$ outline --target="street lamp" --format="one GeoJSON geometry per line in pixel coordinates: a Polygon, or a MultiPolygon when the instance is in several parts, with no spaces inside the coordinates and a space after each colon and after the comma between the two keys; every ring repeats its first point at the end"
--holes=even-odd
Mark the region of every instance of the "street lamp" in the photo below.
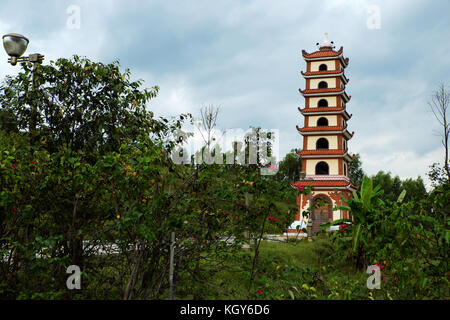
{"type": "Polygon", "coordinates": [[[6,52],[10,57],[7,61],[13,66],[17,64],[17,62],[25,62],[27,61],[35,63],[43,63],[44,56],[38,53],[29,55],[28,57],[22,57],[26,50],[29,42],[28,38],[22,35],[15,33],[11,33],[3,36],[3,45],[6,52]]]}
{"type": "MultiPolygon", "coordinates": [[[[33,68],[32,77],[33,89],[35,90],[34,74],[35,74],[36,63],[42,64],[45,56],[38,53],[32,54],[28,56],[22,57],[26,50],[29,43],[29,39],[20,34],[14,33],[10,33],[3,36],[3,45],[6,52],[10,57],[8,60],[9,63],[14,66],[19,62],[33,62],[33,68]]],[[[35,103],[31,108],[31,117],[29,126],[30,132],[34,132],[36,128],[37,116],[37,107],[35,103]]]]}

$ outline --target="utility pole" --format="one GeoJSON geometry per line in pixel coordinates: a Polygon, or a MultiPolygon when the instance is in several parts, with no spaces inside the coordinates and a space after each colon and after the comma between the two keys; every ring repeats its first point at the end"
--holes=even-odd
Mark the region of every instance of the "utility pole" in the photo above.
{"type": "Polygon", "coordinates": [[[174,264],[174,256],[175,236],[175,232],[172,231],[171,234],[170,253],[170,259],[169,278],[169,287],[170,285],[169,292],[169,298],[170,300],[174,300],[173,289],[173,284],[174,264]]]}

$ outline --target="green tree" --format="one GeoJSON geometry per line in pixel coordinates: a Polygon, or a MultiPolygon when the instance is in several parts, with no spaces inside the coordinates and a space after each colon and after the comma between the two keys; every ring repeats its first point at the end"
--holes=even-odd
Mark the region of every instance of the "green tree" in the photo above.
{"type": "Polygon", "coordinates": [[[417,203],[421,200],[425,200],[427,198],[428,194],[425,187],[424,183],[421,177],[419,176],[418,178],[414,180],[415,179],[410,178],[403,180],[401,184],[401,189],[406,191],[405,202],[408,202],[413,201],[417,203]]]}
{"type": "Polygon", "coordinates": [[[377,174],[371,177],[375,186],[379,185],[384,191],[383,195],[381,195],[381,199],[385,201],[388,200],[394,202],[399,196],[402,190],[406,190],[405,202],[409,202],[410,200],[414,200],[417,202],[421,200],[426,199],[427,195],[424,183],[421,177],[415,179],[409,178],[402,181],[398,176],[392,177],[390,172],[379,171],[377,174]]]}
{"type": "Polygon", "coordinates": [[[397,179],[396,180],[396,184],[394,187],[394,182],[393,180],[390,172],[385,172],[380,170],[377,174],[371,177],[374,186],[380,186],[380,187],[384,192],[382,198],[382,199],[386,200],[395,201],[395,200],[399,195],[401,190],[397,190],[399,178],[397,179]]]}
{"type": "Polygon", "coordinates": [[[154,135],[160,139],[166,129],[164,123],[153,118],[153,113],[146,110],[146,103],[157,94],[158,90],[157,86],[150,89],[142,88],[142,80],[136,81],[130,81],[130,70],[121,73],[118,62],[107,64],[93,62],[85,58],[75,56],[71,59],[59,59],[55,62],[51,61],[49,65],[36,65],[34,70],[30,63],[21,63],[22,70],[16,78],[8,76],[0,88],[0,110],[12,112],[16,116],[19,130],[27,130],[30,122],[35,120],[37,131],[40,139],[46,141],[46,149],[52,152],[57,150],[59,146],[66,146],[74,151],[81,151],[87,156],[95,152],[117,151],[123,138],[134,142],[140,134],[154,135]],[[36,106],[37,116],[32,120],[32,106],[36,106]],[[31,83],[34,72],[34,85],[31,83]]]}
{"type": "Polygon", "coordinates": [[[445,170],[443,167],[441,167],[439,163],[433,163],[429,168],[427,175],[430,180],[433,187],[437,187],[442,185],[448,182],[448,181],[445,170]]]}
{"type": "MultiPolygon", "coordinates": [[[[154,119],[153,113],[147,110],[146,103],[157,94],[157,86],[149,90],[142,88],[142,81],[131,82],[129,71],[121,72],[117,62],[107,65],[74,56],[72,60],[62,59],[44,66],[36,65],[34,90],[30,90],[32,69],[30,64],[22,64],[23,70],[15,77],[7,77],[0,89],[0,111],[10,113],[16,120],[20,133],[6,132],[0,150],[0,183],[2,187],[2,195],[0,199],[1,225],[0,246],[2,275],[0,287],[16,288],[15,299],[19,293],[29,297],[40,291],[39,297],[56,297],[60,294],[66,295],[64,267],[68,264],[76,264],[88,275],[96,272],[100,266],[93,262],[97,254],[91,245],[86,247],[86,242],[100,245],[107,235],[120,240],[119,234],[127,229],[123,228],[110,235],[116,216],[143,214],[136,207],[144,195],[154,188],[154,184],[143,180],[145,175],[155,177],[165,172],[174,171],[168,155],[177,142],[171,139],[173,131],[180,128],[186,115],[181,115],[178,120],[154,119]],[[133,165],[139,164],[144,174],[138,176],[136,171],[116,170],[109,176],[104,174],[123,161],[133,165]],[[28,144],[28,124],[31,120],[31,106],[37,106],[35,138],[33,144],[28,144]],[[116,185],[122,186],[123,197],[116,199],[114,194],[116,185]],[[44,254],[48,258],[36,260],[36,254],[44,254]]],[[[141,223],[138,235],[148,237],[152,230],[141,223]]],[[[140,237],[132,236],[129,242],[136,241],[140,237]]]]}
{"type": "MultiPolygon", "coordinates": [[[[180,142],[176,135],[187,115],[172,119],[155,119],[144,104],[158,91],[142,89],[139,82],[129,82],[129,72],[119,72],[118,64],[105,65],[76,57],[71,60],[62,59],[36,70],[36,92],[29,91],[30,65],[23,64],[24,70],[16,78],[9,77],[2,87],[1,110],[11,110],[22,132],[0,131],[0,183],[2,187],[0,201],[0,296],[14,299],[88,299],[103,298],[144,299],[167,298],[174,282],[176,288],[194,293],[194,298],[203,298],[209,281],[201,276],[206,269],[210,275],[220,269],[227,255],[240,248],[244,231],[259,245],[263,232],[283,232],[297,210],[278,205],[296,190],[288,184],[260,174],[265,158],[258,156],[256,165],[175,165],[170,156],[180,142]],[[66,290],[66,267],[72,264],[81,266],[83,291],[66,290]],[[27,122],[33,105],[37,105],[36,140],[30,144],[27,122]],[[169,270],[174,270],[173,283],[169,284],[169,270]],[[169,251],[175,249],[174,262],[169,259],[169,251]],[[278,221],[267,219],[268,215],[277,217],[278,221]],[[171,242],[171,233],[176,235],[175,242],[171,242]],[[65,80],[74,82],[69,87],[65,80]],[[231,244],[222,239],[232,239],[231,244]]],[[[249,156],[255,142],[272,138],[257,134],[246,138],[243,154],[249,156]]],[[[258,250],[256,246],[252,274],[256,275],[258,250]]]]}
{"type": "Polygon", "coordinates": [[[12,131],[16,132],[18,131],[17,122],[15,118],[14,114],[11,110],[1,109],[0,110],[0,130],[3,130],[11,132],[12,131]]]}
{"type": "Polygon", "coordinates": [[[302,162],[301,157],[297,154],[296,150],[292,149],[289,153],[286,154],[284,158],[279,164],[279,170],[277,173],[277,179],[284,181],[290,181],[295,182],[300,179],[300,174],[302,166],[302,162]]]}
{"type": "Polygon", "coordinates": [[[363,178],[365,174],[362,168],[362,164],[359,153],[357,153],[349,164],[348,173],[349,177],[354,185],[359,186],[361,185],[363,178]]]}

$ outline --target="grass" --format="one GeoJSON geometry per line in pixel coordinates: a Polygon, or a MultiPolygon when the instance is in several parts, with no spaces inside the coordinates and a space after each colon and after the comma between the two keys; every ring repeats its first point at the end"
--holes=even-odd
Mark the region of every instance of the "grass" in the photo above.
{"type": "Polygon", "coordinates": [[[333,248],[327,239],[319,238],[312,242],[302,241],[265,241],[261,242],[258,266],[254,283],[251,285],[249,280],[254,252],[250,250],[242,250],[227,259],[225,264],[214,270],[205,264],[202,269],[201,282],[188,288],[179,288],[177,299],[209,299],[214,300],[245,299],[369,299],[369,291],[366,286],[367,274],[357,271],[346,260],[342,262],[330,259],[333,252],[333,248]],[[318,253],[322,255],[320,273],[318,266],[318,253]]]}
{"type": "Polygon", "coordinates": [[[282,264],[299,266],[306,267],[311,267],[315,266],[317,259],[316,255],[314,251],[315,244],[303,241],[291,241],[287,242],[283,241],[263,241],[261,244],[261,252],[265,255],[272,257],[277,264],[282,264]]]}

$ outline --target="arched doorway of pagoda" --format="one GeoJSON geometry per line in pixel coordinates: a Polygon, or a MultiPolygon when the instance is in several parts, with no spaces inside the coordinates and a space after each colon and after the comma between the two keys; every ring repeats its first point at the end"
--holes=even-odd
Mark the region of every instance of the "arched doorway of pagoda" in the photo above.
{"type": "Polygon", "coordinates": [[[312,235],[316,235],[317,233],[321,231],[321,224],[326,223],[332,221],[332,203],[329,197],[323,194],[321,194],[316,196],[312,199],[313,203],[313,211],[311,216],[312,222],[312,235]]]}

